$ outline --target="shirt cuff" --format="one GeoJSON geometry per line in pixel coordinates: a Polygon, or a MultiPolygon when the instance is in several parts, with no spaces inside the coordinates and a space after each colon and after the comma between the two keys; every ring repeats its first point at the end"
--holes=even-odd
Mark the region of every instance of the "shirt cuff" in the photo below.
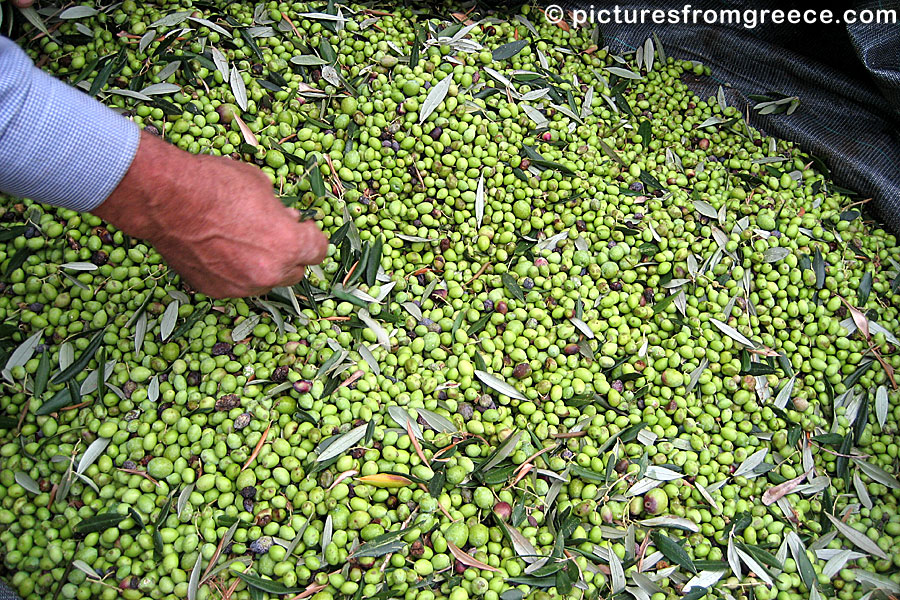
{"type": "Polygon", "coordinates": [[[30,58],[9,39],[0,37],[0,191],[13,195],[78,211],[89,211],[97,207],[112,193],[127,171],[138,149],[140,130],[136,124],[78,90],[56,79],[33,66],[30,58]]]}

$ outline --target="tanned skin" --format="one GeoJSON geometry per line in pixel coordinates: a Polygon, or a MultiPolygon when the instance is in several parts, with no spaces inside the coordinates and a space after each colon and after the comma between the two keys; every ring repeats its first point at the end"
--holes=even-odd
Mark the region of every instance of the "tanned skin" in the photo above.
{"type": "Polygon", "coordinates": [[[305,266],[321,263],[327,253],[328,240],[313,222],[300,222],[298,212],[286,207],[275,197],[270,180],[257,167],[224,157],[189,154],[145,131],[141,135],[138,151],[128,171],[111,195],[92,212],[128,234],[149,241],[176,271],[196,290],[215,298],[241,297],[263,294],[274,287],[292,285],[303,277],[305,266]]]}

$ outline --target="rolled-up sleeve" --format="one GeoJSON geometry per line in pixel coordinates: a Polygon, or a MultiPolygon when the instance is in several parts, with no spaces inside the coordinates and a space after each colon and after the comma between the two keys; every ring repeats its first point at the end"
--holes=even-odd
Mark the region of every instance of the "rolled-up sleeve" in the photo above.
{"type": "Polygon", "coordinates": [[[90,211],[104,201],[116,187],[130,166],[138,147],[140,131],[137,125],[77,89],[67,85],[35,67],[29,57],[9,39],[0,36],[0,192],[80,211],[90,211]]]}

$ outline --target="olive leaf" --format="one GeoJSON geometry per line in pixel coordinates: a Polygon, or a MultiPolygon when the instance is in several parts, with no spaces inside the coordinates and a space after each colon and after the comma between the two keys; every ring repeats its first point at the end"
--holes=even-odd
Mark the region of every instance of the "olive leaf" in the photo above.
{"type": "Polygon", "coordinates": [[[65,369],[52,378],[51,382],[55,384],[65,383],[74,378],[85,369],[102,343],[106,328],[104,328],[96,333],[78,359],[65,369]]]}
{"type": "Polygon", "coordinates": [[[822,573],[827,577],[831,578],[837,575],[843,569],[847,562],[865,557],[865,554],[846,549],[832,550],[833,553],[826,556],[821,551],[816,555],[821,559],[828,559],[825,565],[822,569],[822,573]]]}
{"type": "Polygon", "coordinates": [[[789,379],[779,391],[776,397],[774,404],[778,409],[784,409],[791,398],[796,379],[796,375],[789,379]]]}
{"type": "Polygon", "coordinates": [[[763,566],[759,564],[755,558],[743,550],[739,547],[735,547],[735,552],[742,562],[758,577],[770,586],[774,585],[774,583],[770,576],[763,566]]]}
{"type": "Polygon", "coordinates": [[[447,547],[458,562],[470,567],[499,573],[500,570],[484,563],[467,554],[458,548],[456,545],[449,541],[447,541],[447,547]]]}
{"type": "Polygon", "coordinates": [[[579,115],[575,113],[572,109],[567,106],[563,105],[553,104],[551,102],[551,106],[555,109],[571,119],[579,123],[583,124],[583,121],[579,115]]]}
{"type": "Polygon", "coordinates": [[[333,519],[330,513],[326,518],[320,541],[321,550],[320,557],[321,561],[325,559],[325,549],[332,542],[333,528],[333,519]]]}
{"type": "Polygon", "coordinates": [[[139,359],[141,355],[148,326],[148,319],[145,312],[141,312],[135,325],[134,340],[135,358],[139,359]]]}
{"type": "Polygon", "coordinates": [[[742,569],[740,559],[736,552],[736,548],[733,536],[729,536],[726,551],[726,555],[728,563],[733,573],[738,580],[742,579],[743,577],[742,569]]]}
{"type": "Polygon", "coordinates": [[[873,541],[868,537],[827,512],[822,513],[830,520],[835,527],[843,536],[860,549],[868,553],[883,559],[889,559],[888,555],[873,541]]]}
{"type": "Polygon", "coordinates": [[[44,350],[41,355],[34,379],[33,392],[34,397],[38,397],[42,396],[46,389],[49,378],[50,366],[50,358],[48,350],[44,350]]]}
{"type": "Polygon", "coordinates": [[[155,21],[148,26],[152,28],[157,27],[173,27],[182,23],[192,14],[191,11],[179,11],[165,16],[155,21]]]}
{"type": "Polygon", "coordinates": [[[480,472],[484,472],[489,470],[501,462],[512,454],[523,434],[521,431],[510,435],[505,439],[487,459],[476,468],[480,472]]]}
{"type": "Polygon", "coordinates": [[[665,527],[687,531],[692,533],[696,533],[700,531],[699,526],[692,521],[686,518],[667,515],[664,515],[638,521],[639,524],[648,527],[665,527]]]}
{"type": "Polygon", "coordinates": [[[752,471],[762,464],[768,452],[768,448],[764,448],[754,453],[745,460],[734,472],[734,477],[746,476],[751,474],[752,471]]]}
{"type": "Polygon", "coordinates": [[[867,271],[864,275],[862,280],[857,290],[857,294],[858,304],[863,307],[866,305],[872,288],[873,280],[873,276],[871,271],[867,271]]]}
{"type": "Polygon", "coordinates": [[[653,580],[645,574],[637,571],[632,571],[629,575],[637,586],[647,594],[651,594],[664,593],[664,590],[653,580]]]}
{"type": "Polygon", "coordinates": [[[391,351],[391,344],[390,337],[387,331],[371,317],[369,311],[363,308],[358,311],[357,315],[362,322],[370,329],[374,332],[378,341],[387,351],[391,351]]]}
{"type": "Polygon", "coordinates": [[[488,67],[484,67],[485,72],[490,76],[496,81],[502,84],[506,88],[512,88],[514,87],[511,81],[497,71],[488,67]]]}
{"type": "Polygon", "coordinates": [[[178,300],[173,300],[166,308],[162,316],[160,323],[160,337],[162,341],[166,341],[174,330],[177,321],[179,308],[180,304],[178,300]]]}
{"type": "Polygon", "coordinates": [[[717,125],[722,124],[726,122],[726,120],[720,117],[716,116],[711,116],[695,127],[699,129],[717,125]]]}
{"type": "Polygon", "coordinates": [[[646,476],[659,481],[670,481],[682,478],[684,475],[665,467],[654,465],[649,465],[646,470],[646,476]]]}
{"type": "Polygon", "coordinates": [[[88,577],[96,581],[100,581],[100,577],[96,571],[88,564],[84,560],[77,559],[72,562],[72,566],[77,569],[83,572],[88,577]]]}
{"type": "Polygon", "coordinates": [[[651,125],[649,121],[645,119],[641,123],[638,129],[638,134],[642,139],[642,143],[645,149],[649,149],[649,145],[652,139],[652,132],[651,125]]]}
{"type": "Polygon", "coordinates": [[[448,92],[453,79],[453,74],[449,74],[438,83],[431,88],[421,108],[419,118],[419,124],[424,123],[427,119],[440,105],[444,100],[448,92]]]}
{"type": "Polygon", "coordinates": [[[383,252],[383,238],[379,235],[372,244],[368,260],[366,267],[365,278],[367,285],[374,286],[377,282],[377,276],[381,261],[383,252]]]}
{"type": "Polygon", "coordinates": [[[271,594],[279,595],[294,594],[302,591],[301,588],[290,588],[279,582],[261,577],[248,572],[234,572],[237,576],[248,584],[251,588],[255,588],[271,594]]]}
{"type": "Polygon", "coordinates": [[[380,488],[385,488],[394,489],[404,487],[411,485],[413,481],[405,476],[389,473],[377,473],[379,474],[367,475],[357,478],[358,483],[369,485],[380,488]]]}
{"type": "Polygon", "coordinates": [[[247,144],[253,147],[259,146],[259,141],[255,135],[238,114],[233,114],[232,118],[237,124],[246,143],[247,144]]]}
{"type": "Polygon", "coordinates": [[[160,385],[159,375],[154,375],[151,379],[147,389],[147,397],[150,402],[155,402],[159,399],[160,385]]]}
{"type": "Polygon", "coordinates": [[[492,57],[494,61],[502,61],[511,58],[520,52],[530,42],[527,40],[519,40],[503,44],[492,51],[492,57]]]}
{"type": "Polygon", "coordinates": [[[749,348],[756,348],[756,344],[754,343],[734,328],[712,317],[710,321],[721,331],[737,342],[749,348]]]}
{"type": "Polygon", "coordinates": [[[642,495],[651,490],[662,485],[663,481],[648,477],[644,477],[633,484],[625,493],[625,497],[629,498],[642,495]]]}
{"type": "Polygon", "coordinates": [[[396,539],[376,544],[369,542],[360,546],[354,554],[354,557],[378,557],[400,551],[408,545],[404,542],[396,539]]]}
{"type": "Polygon", "coordinates": [[[870,478],[874,481],[893,489],[900,489],[900,480],[878,466],[855,457],[852,459],[858,467],[870,478]]]}
{"type": "Polygon", "coordinates": [[[339,436],[322,451],[315,460],[320,463],[339,456],[356,445],[365,435],[367,425],[361,425],[339,436]]]}
{"type": "MultiPolygon", "coordinates": [[[[870,322],[864,313],[857,308],[851,305],[848,301],[843,298],[841,299],[849,311],[853,322],[856,328],[860,330],[864,338],[868,339],[870,335],[870,322]]],[[[852,330],[847,333],[853,334],[852,330]]]]}
{"type": "Polygon", "coordinates": [[[681,591],[685,594],[694,590],[704,589],[709,588],[719,581],[724,576],[726,572],[725,570],[703,570],[687,582],[681,591]]]}
{"type": "Polygon", "coordinates": [[[284,319],[277,307],[271,303],[261,299],[257,299],[258,305],[269,312],[278,332],[279,337],[285,335],[286,329],[284,319]]]}
{"type": "Polygon", "coordinates": [[[35,27],[45,35],[51,39],[56,40],[56,39],[48,29],[39,14],[33,6],[26,6],[24,7],[18,7],[19,12],[35,27]]]}
{"type": "Polygon", "coordinates": [[[176,516],[180,518],[182,513],[186,507],[189,501],[190,497],[195,487],[195,483],[191,483],[180,491],[176,504],[176,516]]]}
{"type": "Polygon", "coordinates": [[[513,548],[521,559],[530,564],[538,560],[541,556],[528,539],[515,527],[506,523],[501,523],[511,541],[513,548]]]}
{"type": "Polygon", "coordinates": [[[643,48],[643,58],[645,67],[648,72],[652,70],[654,64],[655,52],[654,46],[654,42],[652,38],[648,37],[645,41],[643,48]]]}
{"type": "Polygon", "coordinates": [[[884,335],[887,340],[892,344],[896,345],[900,345],[900,340],[890,331],[885,328],[877,322],[873,320],[868,321],[869,326],[869,330],[874,334],[880,333],[884,335]]]}
{"type": "Polygon", "coordinates": [[[24,366],[32,357],[42,338],[43,330],[40,330],[32,335],[20,344],[12,353],[7,360],[3,373],[3,377],[12,384],[13,382],[12,376],[10,372],[13,368],[20,366],[24,366]]]}
{"type": "Polygon", "coordinates": [[[717,212],[715,208],[710,204],[702,200],[694,200],[693,205],[698,212],[702,215],[708,218],[713,219],[717,219],[717,212]]]}
{"type": "Polygon", "coordinates": [[[67,341],[60,345],[58,353],[58,362],[60,371],[64,370],[70,366],[74,361],[74,349],[72,344],[67,341]]]}
{"type": "Polygon", "coordinates": [[[81,475],[104,453],[111,440],[110,438],[103,438],[101,437],[96,439],[90,444],[85,452],[82,456],[75,471],[76,475],[81,475]]]}
{"type": "Polygon", "coordinates": [[[40,416],[47,415],[57,411],[62,408],[76,402],[75,398],[72,397],[72,391],[69,387],[64,387],[53,395],[50,399],[46,401],[35,411],[35,415],[40,416]]]}
{"type": "Polygon", "coordinates": [[[766,490],[762,497],[762,503],[767,506],[772,504],[791,492],[795,490],[810,473],[812,471],[807,471],[799,476],[781,483],[766,490]]]}
{"type": "Polygon", "coordinates": [[[37,495],[41,493],[39,486],[36,481],[23,471],[16,471],[14,477],[15,482],[27,491],[37,495]]]}
{"type": "Polygon", "coordinates": [[[222,27],[206,19],[198,17],[192,15],[192,16],[187,17],[192,21],[208,28],[228,38],[232,38],[232,34],[222,27]]]}
{"type": "Polygon", "coordinates": [[[770,247],[765,250],[763,257],[764,262],[769,263],[777,262],[787,257],[791,252],[788,248],[780,247],[770,247]]]}
{"type": "Polygon", "coordinates": [[[698,571],[690,557],[681,545],[658,530],[654,530],[650,535],[655,545],[663,555],[672,562],[697,575],[698,571]]]}
{"type": "Polygon", "coordinates": [[[359,345],[358,351],[360,355],[370,368],[375,375],[377,376],[381,374],[381,368],[377,360],[372,352],[366,344],[363,343],[359,345]]]}
{"type": "Polygon", "coordinates": [[[815,252],[812,265],[816,276],[816,288],[821,290],[824,286],[825,280],[825,266],[824,259],[820,250],[817,248],[815,252]]]}
{"type": "Polygon", "coordinates": [[[475,370],[475,375],[486,385],[496,391],[509,397],[524,401],[528,400],[524,395],[512,386],[493,375],[482,370],[475,370]]]}
{"type": "Polygon", "coordinates": [[[884,590],[895,595],[900,593],[900,586],[896,582],[884,575],[859,568],[851,570],[856,581],[863,582],[877,589],[884,590]]]}
{"type": "Polygon", "coordinates": [[[297,16],[317,20],[339,22],[344,22],[348,20],[344,17],[340,16],[336,14],[334,15],[326,13],[318,12],[304,12],[306,13],[301,13],[297,16]]]}
{"type": "Polygon", "coordinates": [[[858,472],[854,472],[852,478],[854,489],[860,501],[865,508],[870,509],[874,506],[866,488],[858,472]]]}
{"type": "Polygon", "coordinates": [[[583,101],[580,115],[582,119],[586,118],[594,112],[592,106],[595,94],[595,90],[593,84],[587,87],[583,101]]]}
{"type": "Polygon", "coordinates": [[[478,227],[481,227],[484,214],[485,202],[484,179],[483,172],[479,178],[476,194],[476,204],[475,208],[476,214],[476,222],[478,227]]]}
{"type": "Polygon", "coordinates": [[[152,84],[142,89],[141,93],[147,96],[153,95],[177,93],[181,91],[180,87],[174,84],[166,83],[158,83],[156,84],[152,84]]]}
{"type": "Polygon", "coordinates": [[[390,406],[388,409],[388,413],[391,418],[406,431],[408,427],[412,429],[413,436],[423,441],[424,437],[418,424],[416,421],[407,411],[400,407],[396,406],[390,406]]]}
{"type": "Polygon", "coordinates": [[[340,350],[334,352],[320,367],[315,376],[316,380],[317,379],[335,370],[349,356],[349,352],[345,350],[340,350]]]}
{"type": "Polygon", "coordinates": [[[417,408],[416,410],[420,417],[433,429],[438,432],[451,433],[456,433],[458,429],[454,424],[444,417],[432,411],[422,408],[417,408]]]}
{"type": "Polygon", "coordinates": [[[611,551],[608,553],[609,563],[609,567],[611,579],[611,590],[613,594],[617,594],[625,589],[626,583],[625,575],[623,566],[618,556],[615,552],[611,551]]]}
{"type": "Polygon", "coordinates": [[[98,269],[99,267],[93,263],[87,262],[70,262],[59,265],[59,269],[60,268],[68,269],[78,271],[93,271],[98,269]]]}
{"type": "Polygon", "coordinates": [[[880,427],[884,427],[887,417],[889,406],[887,387],[883,385],[876,390],[875,399],[875,413],[880,427]]]}
{"type": "Polygon", "coordinates": [[[112,88],[106,91],[106,93],[111,94],[119,95],[129,97],[139,100],[150,102],[152,98],[140,92],[130,90],[126,89],[112,88]]]}
{"type": "Polygon", "coordinates": [[[80,533],[87,533],[103,531],[111,527],[115,527],[128,516],[114,512],[106,512],[82,520],[75,526],[75,530],[80,533]]]}
{"type": "Polygon", "coordinates": [[[505,288],[513,298],[521,302],[525,302],[524,292],[523,291],[513,276],[508,273],[503,273],[501,276],[501,280],[505,288]]]}
{"type": "Polygon", "coordinates": [[[260,315],[254,314],[244,319],[234,327],[231,333],[232,342],[236,343],[248,337],[256,326],[259,324],[261,318],[260,315]]]}
{"type": "Polygon", "coordinates": [[[230,77],[230,72],[227,58],[221,51],[216,48],[211,46],[210,51],[214,63],[218,72],[222,75],[223,81],[228,81],[230,77]]]}
{"type": "Polygon", "coordinates": [[[572,324],[583,334],[590,339],[594,339],[595,335],[594,333],[585,322],[580,319],[573,316],[569,319],[572,324]]]}
{"type": "Polygon", "coordinates": [[[198,592],[203,558],[202,553],[198,553],[197,558],[191,572],[188,583],[187,596],[188,600],[195,600],[198,592]]]}
{"type": "Polygon", "coordinates": [[[690,393],[697,384],[701,375],[709,366],[709,362],[707,358],[704,358],[695,370],[690,373],[688,386],[686,388],[686,393],[690,393]]]}
{"type": "Polygon", "coordinates": [[[435,238],[428,238],[420,236],[415,236],[403,234],[394,234],[399,238],[405,241],[413,243],[428,243],[433,242],[438,240],[435,238]]]}
{"type": "Polygon", "coordinates": [[[156,76],[160,81],[164,81],[170,77],[177,72],[180,68],[182,64],[180,61],[172,61],[157,74],[156,76]]]}
{"type": "Polygon", "coordinates": [[[73,6],[62,11],[58,16],[58,18],[67,20],[72,19],[78,19],[93,16],[99,14],[98,10],[89,6],[82,6],[73,6]]]}
{"type": "Polygon", "coordinates": [[[244,111],[248,111],[248,100],[246,86],[236,65],[233,64],[230,75],[229,80],[232,92],[239,107],[244,111]]]}
{"type": "Polygon", "coordinates": [[[621,67],[605,67],[605,70],[613,74],[626,79],[642,79],[642,75],[621,67]]]}

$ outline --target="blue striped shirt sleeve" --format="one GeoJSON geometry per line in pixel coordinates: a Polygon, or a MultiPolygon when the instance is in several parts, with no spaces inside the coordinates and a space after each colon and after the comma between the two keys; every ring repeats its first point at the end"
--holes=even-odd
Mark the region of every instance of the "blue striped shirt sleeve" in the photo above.
{"type": "Polygon", "coordinates": [[[103,202],[113,191],[129,168],[138,148],[140,130],[136,124],[78,90],[58,80],[34,66],[28,55],[7,38],[0,36],[0,192],[80,211],[90,211],[103,202]]]}

